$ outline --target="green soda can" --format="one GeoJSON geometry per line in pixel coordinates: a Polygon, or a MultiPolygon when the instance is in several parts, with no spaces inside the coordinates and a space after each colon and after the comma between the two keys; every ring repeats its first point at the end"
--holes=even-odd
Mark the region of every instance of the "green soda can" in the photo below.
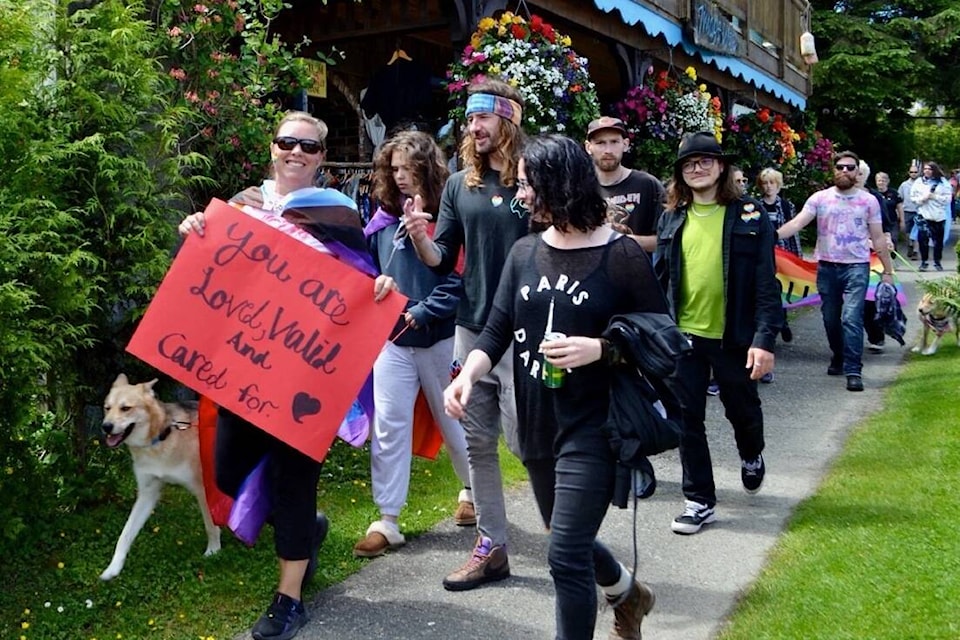
{"type": "MultiPolygon", "coordinates": [[[[551,364],[544,358],[542,372],[542,383],[548,388],[556,389],[563,387],[565,376],[565,370],[557,367],[551,364]]],[[[547,332],[544,337],[544,342],[548,342],[566,338],[565,334],[557,332],[547,332]]]]}

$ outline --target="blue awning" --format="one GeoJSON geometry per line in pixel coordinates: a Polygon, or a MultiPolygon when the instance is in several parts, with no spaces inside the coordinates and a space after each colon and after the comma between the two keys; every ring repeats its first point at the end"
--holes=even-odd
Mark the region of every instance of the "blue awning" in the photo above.
{"type": "Polygon", "coordinates": [[[687,54],[698,57],[706,63],[711,64],[721,71],[724,71],[776,96],[782,100],[801,109],[806,108],[806,98],[787,84],[767,74],[739,58],[709,52],[684,41],[681,25],[661,15],[638,0],[594,0],[594,4],[604,12],[619,11],[625,23],[632,26],[640,23],[646,32],[652,37],[663,37],[670,46],[681,46],[687,54]]]}

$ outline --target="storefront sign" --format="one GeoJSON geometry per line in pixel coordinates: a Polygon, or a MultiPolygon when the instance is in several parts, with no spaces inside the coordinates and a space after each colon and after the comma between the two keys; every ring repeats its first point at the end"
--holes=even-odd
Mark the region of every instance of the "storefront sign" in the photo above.
{"type": "Polygon", "coordinates": [[[308,59],[305,60],[311,79],[311,83],[306,89],[307,94],[312,97],[323,98],[327,98],[327,70],[325,62],[316,60],[308,59]]]}
{"type": "Polygon", "coordinates": [[[216,199],[206,210],[205,235],[189,235],[164,279],[126,349],[135,356],[318,461],[323,459],[407,300],[395,292],[375,304],[371,277],[242,211],[216,199]]]}
{"type": "Polygon", "coordinates": [[[686,33],[695,45],[708,50],[732,56],[742,56],[745,51],[745,42],[743,38],[737,31],[727,16],[722,13],[714,3],[707,0],[691,0],[690,17],[686,24],[686,33]]]}

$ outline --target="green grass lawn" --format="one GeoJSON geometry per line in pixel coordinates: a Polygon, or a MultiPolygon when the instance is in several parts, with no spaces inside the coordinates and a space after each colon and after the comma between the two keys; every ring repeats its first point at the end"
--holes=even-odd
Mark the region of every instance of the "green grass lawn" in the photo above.
{"type": "Polygon", "coordinates": [[[945,342],[934,357],[912,356],[894,385],[885,392],[883,410],[856,427],[818,492],[799,507],[756,584],[746,594],[721,638],[725,640],[777,638],[857,639],[960,638],[960,534],[953,517],[960,503],[960,426],[956,417],[960,394],[960,352],[951,340],[945,342]]]}
{"type": "MultiPolygon", "coordinates": [[[[267,526],[254,548],[245,548],[225,528],[222,533],[223,549],[215,557],[203,558],[206,539],[194,497],[180,487],[166,487],[162,500],[133,545],[121,575],[107,583],[97,578],[109,562],[117,539],[135,498],[133,473],[114,501],[83,512],[62,514],[51,539],[37,541],[15,557],[2,559],[5,574],[0,595],[0,637],[27,640],[203,639],[224,640],[246,631],[262,612],[276,585],[277,573],[271,529],[267,526]]],[[[324,466],[318,503],[331,519],[331,531],[320,553],[318,573],[305,596],[343,580],[369,561],[353,559],[352,548],[379,513],[372,501],[369,477],[369,447],[359,450],[337,441],[324,466]]],[[[409,539],[427,531],[438,522],[453,515],[460,485],[443,451],[437,461],[414,459],[409,501],[401,516],[401,529],[409,539]]],[[[501,446],[501,459],[507,484],[525,481],[526,475],[520,462],[501,446]]],[[[115,454],[129,464],[127,452],[118,449],[115,454]]]]}
{"type": "MultiPolygon", "coordinates": [[[[960,429],[955,408],[960,391],[960,352],[950,339],[934,357],[913,356],[894,385],[884,393],[884,408],[853,430],[845,448],[815,496],[801,504],[758,581],[745,596],[722,635],[723,640],[777,638],[855,639],[960,638],[960,536],[953,518],[960,493],[960,429]]],[[[117,638],[206,639],[224,640],[246,630],[261,612],[277,578],[269,528],[253,550],[245,548],[224,531],[224,549],[213,558],[202,558],[205,539],[195,503],[185,491],[170,487],[131,551],[123,574],[106,584],[96,577],[107,566],[117,537],[133,501],[133,477],[115,501],[86,512],[65,514],[58,523],[59,534],[3,561],[6,577],[0,596],[0,637],[34,640],[112,640],[117,638]]],[[[370,497],[368,451],[336,445],[324,469],[320,502],[334,524],[321,552],[318,576],[307,595],[344,579],[366,563],[352,558],[352,547],[377,514],[370,497]]],[[[409,502],[401,517],[404,534],[413,537],[453,514],[458,483],[447,460],[415,461],[409,502]]],[[[501,449],[508,482],[522,482],[526,476],[517,460],[501,449]]]]}

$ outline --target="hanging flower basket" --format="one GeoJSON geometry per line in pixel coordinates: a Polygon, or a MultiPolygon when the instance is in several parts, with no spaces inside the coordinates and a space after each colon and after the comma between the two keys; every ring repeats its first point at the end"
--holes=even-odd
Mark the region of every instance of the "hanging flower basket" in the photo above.
{"type": "Polygon", "coordinates": [[[463,121],[468,85],[486,79],[500,79],[516,87],[525,102],[522,126],[529,133],[559,132],[583,140],[588,123],[599,115],[599,104],[595,87],[589,77],[587,60],[572,50],[570,37],[562,34],[535,14],[528,19],[506,11],[499,19],[483,18],[457,61],[451,64],[447,72],[447,87],[452,105],[449,116],[458,122],[463,121]]]}
{"type": "Polygon", "coordinates": [[[636,165],[656,175],[668,175],[680,141],[684,133],[703,131],[712,132],[720,142],[723,134],[723,122],[719,97],[712,96],[705,84],[699,84],[696,69],[689,66],[682,75],[675,75],[665,70],[657,72],[650,66],[646,77],[641,84],[628,90],[626,97],[613,107],[626,125],[632,142],[633,156],[636,165]]]}

